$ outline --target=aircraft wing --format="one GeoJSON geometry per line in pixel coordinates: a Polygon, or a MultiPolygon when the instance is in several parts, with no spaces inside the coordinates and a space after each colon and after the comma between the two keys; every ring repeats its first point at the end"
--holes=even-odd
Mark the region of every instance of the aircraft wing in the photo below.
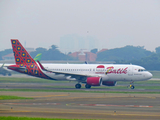
{"type": "Polygon", "coordinates": [[[64,75],[70,80],[74,78],[78,80],[85,81],[87,77],[99,77],[99,76],[94,74],[92,75],[84,74],[72,73],[66,72],[54,71],[45,69],[39,61],[37,61],[42,70],[45,71],[54,73],[58,75],[59,74],[63,74],[64,75]]]}

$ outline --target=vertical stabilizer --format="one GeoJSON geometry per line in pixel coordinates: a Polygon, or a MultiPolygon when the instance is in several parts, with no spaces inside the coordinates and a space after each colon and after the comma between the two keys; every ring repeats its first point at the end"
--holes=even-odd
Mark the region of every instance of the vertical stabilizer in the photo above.
{"type": "Polygon", "coordinates": [[[21,44],[17,39],[11,39],[11,42],[12,46],[15,59],[15,61],[17,65],[21,65],[21,67],[25,64],[34,64],[35,62],[33,59],[21,44]]]}
{"type": "MultiPolygon", "coordinates": [[[[18,72],[24,73],[30,75],[43,78],[50,79],[50,78],[43,73],[36,62],[35,61],[29,54],[17,39],[11,39],[11,42],[12,46],[15,59],[16,65],[12,65],[8,67],[9,69],[14,70],[18,72]]],[[[38,57],[37,61],[39,59],[38,57]]]]}

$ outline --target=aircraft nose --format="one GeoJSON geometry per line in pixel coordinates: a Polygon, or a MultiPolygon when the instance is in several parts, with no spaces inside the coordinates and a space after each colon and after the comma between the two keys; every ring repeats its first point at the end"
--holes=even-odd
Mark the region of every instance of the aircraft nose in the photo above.
{"type": "Polygon", "coordinates": [[[147,77],[149,79],[150,79],[154,76],[149,72],[148,72],[147,77]]]}

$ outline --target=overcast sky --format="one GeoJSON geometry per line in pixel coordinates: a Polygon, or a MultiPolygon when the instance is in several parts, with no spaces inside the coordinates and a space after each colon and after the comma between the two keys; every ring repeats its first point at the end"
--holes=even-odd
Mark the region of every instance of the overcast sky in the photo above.
{"type": "Polygon", "coordinates": [[[145,49],[152,51],[154,51],[156,47],[160,46],[160,0],[0,0],[0,50],[3,50],[7,48],[11,48],[10,39],[17,38],[24,45],[26,40],[26,47],[33,47],[35,48],[40,47],[49,48],[52,44],[59,46],[60,44],[60,38],[66,35],[73,34],[84,37],[90,36],[94,37],[97,41],[95,47],[99,48],[108,48],[108,49],[126,46],[127,45],[141,46],[145,46],[145,49]]]}

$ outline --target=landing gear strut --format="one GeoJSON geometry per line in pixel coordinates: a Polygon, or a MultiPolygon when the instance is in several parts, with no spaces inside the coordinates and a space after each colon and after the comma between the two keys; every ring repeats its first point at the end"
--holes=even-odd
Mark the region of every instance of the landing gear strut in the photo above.
{"type": "Polygon", "coordinates": [[[134,85],[130,85],[130,88],[133,89],[135,88],[134,85]]]}
{"type": "Polygon", "coordinates": [[[135,81],[131,81],[129,86],[132,90],[133,89],[135,88],[133,84],[134,82],[135,81]]]}
{"type": "Polygon", "coordinates": [[[81,83],[80,85],[79,83],[75,85],[75,88],[80,89],[81,87],[81,83]]]}

